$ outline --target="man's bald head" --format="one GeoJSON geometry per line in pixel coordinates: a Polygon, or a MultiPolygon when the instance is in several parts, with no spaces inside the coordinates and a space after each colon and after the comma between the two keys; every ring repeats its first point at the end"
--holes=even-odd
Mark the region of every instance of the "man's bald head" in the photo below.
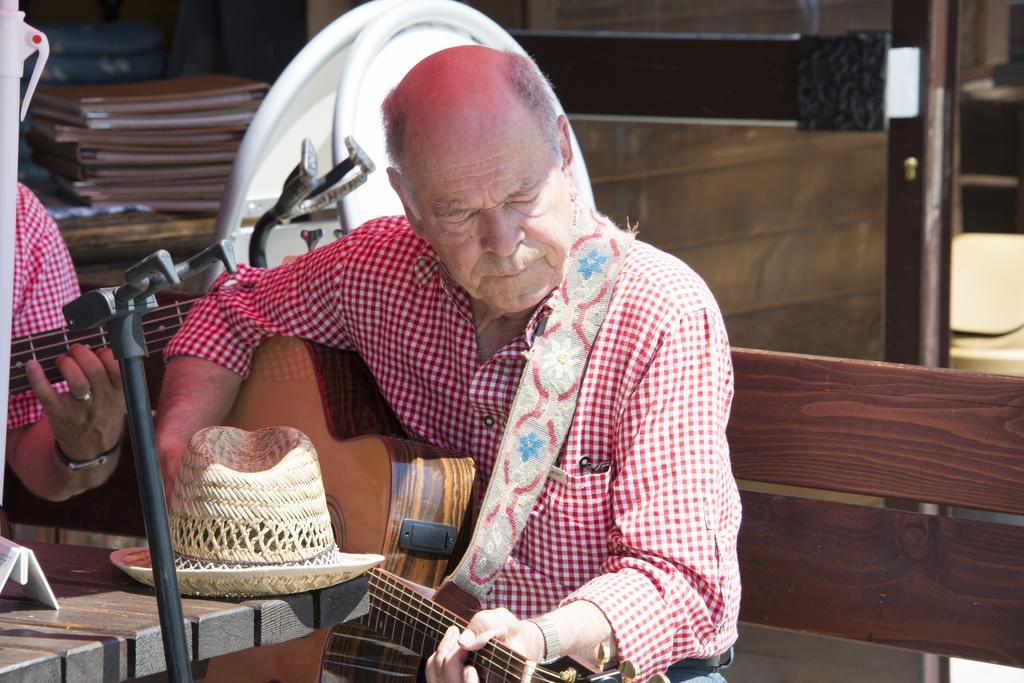
{"type": "Polygon", "coordinates": [[[521,106],[532,115],[553,154],[559,155],[559,129],[551,86],[530,58],[519,53],[503,52],[477,45],[448,48],[429,56],[417,64],[385,99],[382,109],[389,163],[397,169],[402,169],[410,136],[444,127],[452,128],[482,126],[507,112],[510,106],[521,106]]]}

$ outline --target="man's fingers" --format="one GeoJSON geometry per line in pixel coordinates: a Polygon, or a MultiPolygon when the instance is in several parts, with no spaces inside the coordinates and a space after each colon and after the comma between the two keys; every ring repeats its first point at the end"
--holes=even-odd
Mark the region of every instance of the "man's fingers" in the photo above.
{"type": "Polygon", "coordinates": [[[91,393],[91,385],[88,379],[78,362],[73,358],[69,356],[62,356],[56,359],[55,363],[58,369],[68,383],[69,391],[72,397],[82,397],[91,393]]]}
{"type": "Polygon", "coordinates": [[[122,391],[122,380],[119,365],[110,348],[104,348],[96,354],[102,363],[111,383],[118,391],[122,391]]]}
{"type": "Polygon", "coordinates": [[[479,634],[468,628],[460,634],[458,641],[458,645],[465,650],[473,651],[481,648],[490,641],[501,634],[494,629],[482,630],[479,634]]]}
{"type": "Polygon", "coordinates": [[[425,672],[428,683],[441,683],[447,681],[462,681],[465,656],[464,652],[459,656],[461,652],[458,643],[459,629],[452,625],[446,632],[433,655],[427,660],[425,672]]]}
{"type": "Polygon", "coordinates": [[[95,352],[88,347],[80,344],[75,344],[70,347],[68,355],[79,367],[86,377],[92,392],[102,391],[111,387],[112,383],[105,365],[95,352]]]}
{"type": "Polygon", "coordinates": [[[38,399],[45,409],[49,411],[57,405],[59,395],[53,388],[46,376],[41,366],[35,359],[27,361],[25,367],[26,373],[29,384],[38,399]]]}

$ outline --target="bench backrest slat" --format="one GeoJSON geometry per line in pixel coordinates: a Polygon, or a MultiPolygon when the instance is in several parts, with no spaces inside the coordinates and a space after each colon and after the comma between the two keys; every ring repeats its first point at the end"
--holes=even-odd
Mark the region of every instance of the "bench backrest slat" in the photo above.
{"type": "Polygon", "coordinates": [[[897,510],[787,497],[744,491],[744,515],[739,544],[743,590],[741,617],[743,621],[1024,667],[1024,527],[921,514],[897,510]]]}
{"type": "Polygon", "coordinates": [[[1012,513],[1024,514],[1024,377],[1016,378],[841,359],[812,357],[738,349],[734,352],[736,395],[728,432],[734,473],[736,478],[1012,513]]]}

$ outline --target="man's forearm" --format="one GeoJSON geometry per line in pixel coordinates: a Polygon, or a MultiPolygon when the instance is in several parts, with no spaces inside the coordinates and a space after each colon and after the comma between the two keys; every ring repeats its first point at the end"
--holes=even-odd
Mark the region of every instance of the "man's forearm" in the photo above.
{"type": "Polygon", "coordinates": [[[556,630],[561,644],[561,654],[569,656],[592,667],[596,667],[596,653],[599,644],[606,644],[610,657],[615,657],[616,649],[614,633],[610,624],[602,611],[593,603],[583,600],[577,600],[557,609],[545,615],[556,630]]]}
{"type": "Polygon", "coordinates": [[[168,362],[161,389],[156,420],[156,435],[163,471],[165,489],[172,491],[181,456],[189,438],[199,429],[222,422],[233,404],[243,379],[229,369],[197,357],[178,356],[168,362]]]}
{"type": "Polygon", "coordinates": [[[51,501],[61,501],[104,483],[116,467],[118,459],[116,451],[103,463],[94,467],[73,471],[60,461],[55,451],[56,443],[48,418],[44,417],[31,425],[14,430],[9,430],[7,436],[7,462],[23,484],[36,495],[51,501]]]}

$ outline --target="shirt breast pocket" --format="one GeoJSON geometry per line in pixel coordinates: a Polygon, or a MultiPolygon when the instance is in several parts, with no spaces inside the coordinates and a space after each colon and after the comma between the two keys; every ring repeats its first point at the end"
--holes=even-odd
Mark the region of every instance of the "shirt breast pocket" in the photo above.
{"type": "Polygon", "coordinates": [[[611,520],[611,494],[612,470],[574,474],[556,470],[553,476],[549,479],[541,513],[545,526],[556,539],[560,537],[592,551],[605,544],[611,520]]]}

